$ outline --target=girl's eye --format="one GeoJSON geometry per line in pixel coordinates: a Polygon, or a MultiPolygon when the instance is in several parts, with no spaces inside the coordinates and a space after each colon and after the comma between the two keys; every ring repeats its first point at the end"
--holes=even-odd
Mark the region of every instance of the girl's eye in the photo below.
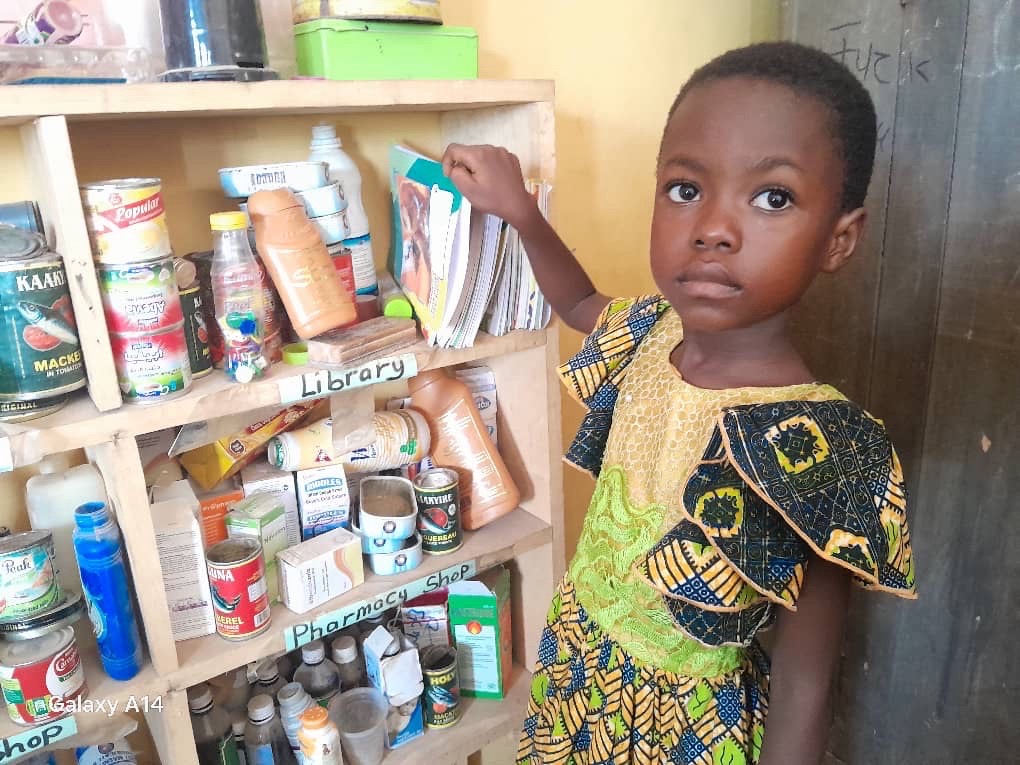
{"type": "Polygon", "coordinates": [[[769,211],[776,211],[788,208],[792,203],[792,196],[788,191],[778,188],[773,188],[761,192],[754,197],[751,202],[752,206],[769,211]]]}
{"type": "Polygon", "coordinates": [[[700,196],[700,191],[694,184],[687,182],[677,182],[670,185],[666,191],[670,200],[676,203],[684,204],[697,201],[700,196]]]}

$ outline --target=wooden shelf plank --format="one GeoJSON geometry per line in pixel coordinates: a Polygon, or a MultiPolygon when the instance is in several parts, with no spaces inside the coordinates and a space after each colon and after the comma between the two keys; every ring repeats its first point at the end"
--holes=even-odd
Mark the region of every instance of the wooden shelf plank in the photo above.
{"type": "Polygon", "coordinates": [[[0,123],[19,124],[44,115],[65,115],[68,120],[187,117],[242,115],[246,116],[381,111],[448,111],[553,100],[554,84],[547,80],[424,80],[358,81],[293,80],[255,83],[151,83],[127,85],[36,85],[5,89],[0,109],[0,123]]]}
{"type": "Polygon", "coordinates": [[[497,700],[462,698],[463,711],[461,720],[451,728],[439,730],[426,730],[425,736],[387,754],[382,765],[418,765],[423,762],[432,765],[454,765],[463,761],[470,755],[503,736],[519,730],[523,722],[529,697],[532,678],[531,673],[518,666],[514,666],[508,690],[504,699],[497,700]]]}
{"type": "MultiPolygon", "coordinates": [[[[191,391],[184,396],[151,406],[125,405],[112,411],[100,413],[89,399],[83,396],[52,415],[24,423],[0,424],[0,437],[6,436],[11,450],[13,468],[33,464],[47,455],[108,442],[119,436],[131,436],[171,427],[281,405],[280,382],[289,379],[297,380],[304,374],[321,372],[316,368],[275,364],[263,379],[244,385],[232,382],[219,371],[195,382],[191,391]]],[[[515,332],[500,338],[481,334],[473,347],[459,350],[442,350],[426,346],[424,342],[393,355],[414,354],[419,370],[452,366],[538,347],[546,343],[546,330],[538,332],[515,332]]]]}
{"type": "Polygon", "coordinates": [[[366,578],[363,584],[323,606],[303,614],[295,614],[281,604],[274,606],[271,627],[260,636],[241,642],[230,642],[216,635],[184,641],[178,644],[179,669],[169,676],[171,688],[179,691],[238,667],[286,650],[285,633],[316,618],[363,601],[371,602],[393,589],[409,587],[413,583],[424,581],[441,571],[471,562],[477,573],[515,558],[528,551],[552,542],[552,526],[520,508],[473,533],[468,533],[464,546],[454,553],[441,556],[427,556],[417,569],[394,576],[376,576],[366,568],[366,578]]]}

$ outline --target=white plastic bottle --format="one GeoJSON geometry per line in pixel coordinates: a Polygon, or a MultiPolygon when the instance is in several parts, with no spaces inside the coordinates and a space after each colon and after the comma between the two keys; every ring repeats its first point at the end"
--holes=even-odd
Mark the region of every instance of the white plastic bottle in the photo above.
{"type": "Polygon", "coordinates": [[[344,150],[333,125],[321,124],[314,126],[310,148],[309,161],[326,162],[329,166],[329,182],[339,182],[341,193],[348,204],[347,212],[351,231],[350,236],[342,244],[350,250],[357,294],[375,294],[377,290],[375,265],[368,219],[362,200],[362,178],[356,164],[344,150]]]}
{"type": "Polygon", "coordinates": [[[294,681],[299,683],[318,705],[327,708],[332,698],[339,693],[341,680],[339,670],[333,662],[325,658],[325,647],[321,639],[309,643],[302,647],[302,663],[295,672],[294,681]]]}
{"type": "Polygon", "coordinates": [[[343,765],[339,732],[337,726],[330,720],[326,710],[319,707],[314,707],[301,714],[301,728],[298,735],[301,743],[301,752],[304,758],[304,765],[343,765]]]}
{"type": "Polygon", "coordinates": [[[108,499],[102,477],[98,470],[90,464],[84,464],[61,471],[58,464],[48,458],[40,463],[40,474],[28,479],[25,488],[27,510],[32,528],[37,530],[46,529],[52,532],[55,551],[55,562],[61,587],[65,590],[78,591],[81,587],[72,537],[75,525],[74,514],[77,506],[90,502],[107,503],[108,499]]]}
{"type": "Polygon", "coordinates": [[[125,739],[121,738],[114,742],[75,748],[75,754],[78,765],[137,765],[138,761],[135,755],[125,739]]]}
{"type": "Polygon", "coordinates": [[[281,721],[292,750],[299,765],[304,765],[298,734],[301,727],[300,718],[303,713],[309,709],[317,706],[315,702],[298,682],[291,682],[280,689],[277,698],[279,704],[281,721]]]}

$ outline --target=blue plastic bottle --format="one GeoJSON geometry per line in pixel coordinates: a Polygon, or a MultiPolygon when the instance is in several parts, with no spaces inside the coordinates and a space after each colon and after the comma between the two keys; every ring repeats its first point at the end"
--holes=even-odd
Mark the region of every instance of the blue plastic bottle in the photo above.
{"type": "Polygon", "coordinates": [[[76,508],[73,540],[89,615],[95,632],[104,669],[111,678],[122,681],[130,679],[139,673],[142,661],[142,646],[132,604],[128,577],[119,530],[105,503],[91,502],[76,508]]]}

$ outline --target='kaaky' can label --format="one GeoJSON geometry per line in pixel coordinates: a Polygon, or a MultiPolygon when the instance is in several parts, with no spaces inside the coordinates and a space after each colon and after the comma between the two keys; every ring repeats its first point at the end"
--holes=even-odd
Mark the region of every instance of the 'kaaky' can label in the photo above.
{"type": "Polygon", "coordinates": [[[459,506],[459,485],[457,472],[444,468],[434,468],[418,473],[413,482],[418,512],[417,525],[422,541],[423,551],[428,554],[443,554],[453,552],[463,545],[459,506]]]}
{"type": "Polygon", "coordinates": [[[423,708],[426,727],[435,729],[450,727],[460,720],[460,692],[457,668],[457,650],[449,646],[432,645],[421,651],[421,659],[424,688],[423,708]]]}
{"type": "Polygon", "coordinates": [[[217,632],[224,638],[232,640],[243,640],[261,633],[270,625],[271,615],[263,550],[259,541],[251,537],[238,537],[224,540],[210,547],[206,555],[212,602],[217,632]]]}

